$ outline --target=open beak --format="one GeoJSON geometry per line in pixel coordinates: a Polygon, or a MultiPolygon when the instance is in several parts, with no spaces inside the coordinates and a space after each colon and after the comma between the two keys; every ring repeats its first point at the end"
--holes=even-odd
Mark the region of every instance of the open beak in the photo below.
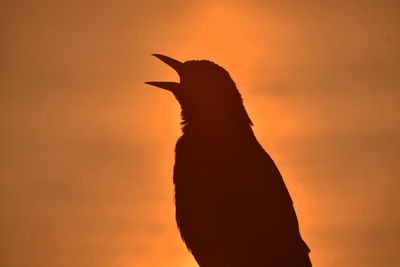
{"type": "MultiPolygon", "coordinates": [[[[156,57],[171,67],[177,72],[179,76],[181,76],[183,68],[183,63],[179,61],[161,54],[154,54],[152,55],[156,57]]],[[[160,82],[152,81],[150,82],[144,82],[147,84],[155,86],[164,89],[174,92],[176,90],[180,87],[180,83],[174,82],[160,82]]]]}

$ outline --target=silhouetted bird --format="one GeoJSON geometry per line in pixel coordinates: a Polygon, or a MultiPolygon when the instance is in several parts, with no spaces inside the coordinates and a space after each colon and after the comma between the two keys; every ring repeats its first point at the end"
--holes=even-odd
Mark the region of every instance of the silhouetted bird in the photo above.
{"type": "Polygon", "coordinates": [[[179,102],[182,109],[183,134],[177,142],[174,175],[176,214],[176,221],[182,237],[187,246],[201,267],[295,267],[312,266],[308,254],[310,250],[302,239],[299,230],[298,223],[291,199],[280,173],[273,161],[257,141],[251,128],[252,123],[243,105],[241,96],[235,84],[228,73],[221,67],[207,60],[181,62],[160,54],[153,55],[173,68],[180,75],[180,83],[170,82],[146,82],[150,84],[171,91],[179,102]]]}

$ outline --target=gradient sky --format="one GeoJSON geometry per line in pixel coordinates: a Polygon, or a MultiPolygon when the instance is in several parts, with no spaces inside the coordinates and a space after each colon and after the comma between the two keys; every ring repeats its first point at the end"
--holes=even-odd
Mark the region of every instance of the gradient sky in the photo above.
{"type": "Polygon", "coordinates": [[[174,220],[172,174],[174,145],[180,134],[178,103],[169,93],[143,84],[150,80],[178,80],[178,75],[149,54],[162,53],[180,60],[207,59],[214,61],[228,70],[241,92],[258,138],[280,168],[295,204],[303,237],[309,243],[313,265],[324,267],[363,267],[400,266],[400,214],[399,210],[400,162],[400,21],[398,1],[172,1],[1,1],[0,84],[1,126],[0,197],[0,265],[10,267],[193,267],[197,265],[180,239],[174,220]]]}

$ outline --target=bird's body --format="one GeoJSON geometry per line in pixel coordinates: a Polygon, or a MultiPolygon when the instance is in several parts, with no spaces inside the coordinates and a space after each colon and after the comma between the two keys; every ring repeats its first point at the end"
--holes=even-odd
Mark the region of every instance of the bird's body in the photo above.
{"type": "MultiPolygon", "coordinates": [[[[149,83],[172,91],[182,106],[183,128],[183,136],[177,141],[174,174],[176,213],[177,224],[185,243],[201,267],[310,267],[311,263],[308,255],[309,249],[300,236],[298,224],[292,201],[279,171],[270,157],[257,141],[251,128],[252,124],[243,106],[239,92],[227,72],[220,67],[208,61],[190,61],[181,64],[183,69],[178,71],[181,77],[180,90],[172,84],[152,82],[149,83]]],[[[177,69],[165,56],[157,55],[160,59],[177,69]]]]}

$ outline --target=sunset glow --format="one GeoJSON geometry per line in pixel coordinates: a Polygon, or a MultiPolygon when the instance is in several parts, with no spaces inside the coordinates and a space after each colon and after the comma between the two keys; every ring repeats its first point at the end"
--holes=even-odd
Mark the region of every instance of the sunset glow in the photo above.
{"type": "Polygon", "coordinates": [[[182,241],[175,223],[172,177],[175,143],[180,134],[180,107],[171,93],[143,84],[152,80],[178,81],[178,75],[150,55],[159,52],[181,60],[206,59],[216,62],[228,71],[242,94],[246,108],[253,122],[256,136],[280,169],[294,202],[303,238],[310,246],[313,265],[323,267],[352,266],[373,267],[400,266],[398,254],[400,215],[398,211],[400,114],[398,108],[400,98],[399,5],[392,1],[360,3],[356,1],[301,2],[285,1],[190,1],[100,1],[44,2],[38,5],[27,1],[3,4],[1,90],[3,155],[0,167],[2,239],[0,266],[65,267],[197,267],[196,263],[182,241]]]}

